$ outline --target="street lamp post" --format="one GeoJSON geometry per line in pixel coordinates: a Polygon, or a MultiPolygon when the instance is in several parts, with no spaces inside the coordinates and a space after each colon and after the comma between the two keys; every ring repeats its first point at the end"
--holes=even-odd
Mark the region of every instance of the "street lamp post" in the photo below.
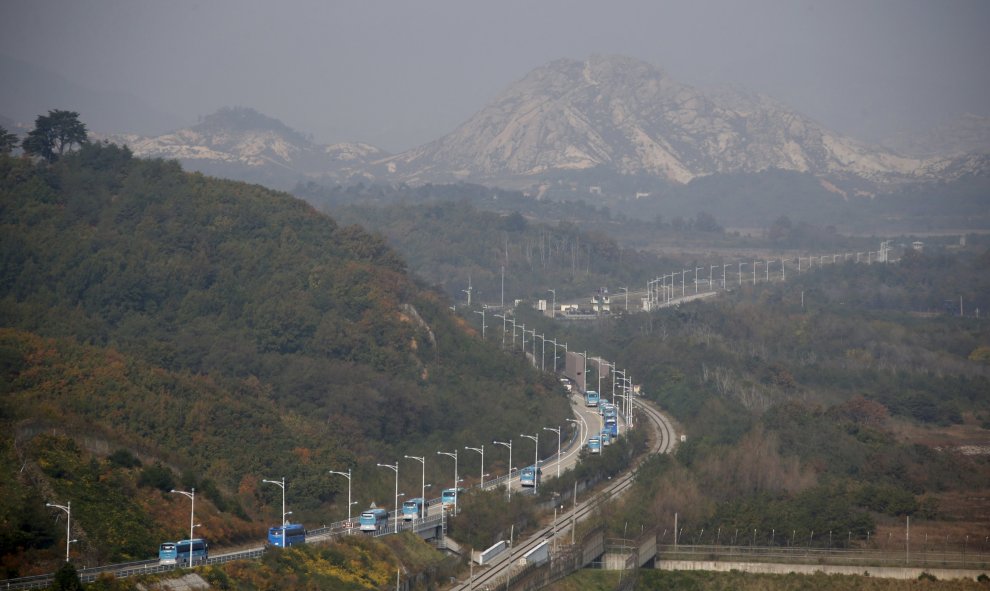
{"type": "Polygon", "coordinates": [[[494,316],[497,318],[502,318],[503,322],[502,333],[502,348],[504,348],[504,340],[506,329],[506,316],[503,314],[495,314],[494,316]]]}
{"type": "Polygon", "coordinates": [[[394,511],[394,531],[398,534],[399,521],[400,513],[398,503],[399,494],[398,491],[399,471],[398,462],[394,465],[377,463],[377,467],[382,467],[390,469],[395,472],[395,488],[394,511]]]}
{"type": "Polygon", "coordinates": [[[282,490],[282,526],[284,530],[286,523],[286,516],[287,514],[285,510],[286,506],[285,496],[286,497],[285,491],[286,491],[285,479],[284,477],[279,481],[263,479],[262,482],[269,483],[279,486],[282,490]]]}
{"type": "Polygon", "coordinates": [[[483,306],[482,311],[474,311],[474,313],[482,314],[482,337],[484,341],[485,339],[486,327],[485,314],[487,306],[483,306]]]}
{"type": "Polygon", "coordinates": [[[457,490],[458,480],[458,450],[455,449],[453,452],[448,452],[438,451],[437,455],[445,455],[454,458],[454,483],[453,487],[454,493],[454,509],[453,514],[457,515],[457,507],[459,494],[457,490]]]}
{"type": "Polygon", "coordinates": [[[191,487],[191,492],[182,491],[173,489],[169,492],[183,495],[191,499],[190,525],[189,530],[189,538],[190,540],[194,539],[194,519],[195,497],[195,488],[191,487]]]}
{"type": "Polygon", "coordinates": [[[543,427],[544,430],[551,431],[556,433],[558,437],[558,447],[556,459],[556,476],[559,480],[560,474],[560,467],[561,437],[561,430],[559,426],[557,428],[543,427]]]}
{"type": "Polygon", "coordinates": [[[345,477],[348,481],[348,506],[347,515],[348,529],[352,529],[352,515],[351,511],[352,503],[351,499],[352,487],[351,488],[352,481],[351,470],[350,467],[346,473],[338,471],[328,470],[329,473],[345,477]]]}
{"type": "Polygon", "coordinates": [[[521,434],[521,436],[533,440],[535,444],[534,457],[534,495],[537,489],[538,481],[537,475],[539,470],[538,456],[539,452],[538,447],[539,435],[538,431],[535,436],[521,434]]]}
{"type": "Polygon", "coordinates": [[[422,463],[422,474],[421,497],[423,501],[423,510],[422,519],[426,518],[428,514],[428,504],[425,495],[425,457],[421,457],[405,455],[405,459],[412,459],[422,463]]]}
{"type": "Polygon", "coordinates": [[[509,452],[509,457],[507,479],[507,486],[509,498],[511,499],[511,484],[512,476],[511,478],[512,468],[512,441],[511,439],[507,442],[503,442],[495,440],[491,441],[493,445],[500,445],[508,448],[509,452]]]}
{"type": "Polygon", "coordinates": [[[479,448],[477,448],[466,446],[465,447],[466,450],[471,450],[480,453],[481,459],[480,482],[479,486],[482,490],[484,487],[484,447],[483,445],[479,448]]]}
{"type": "MultiPolygon", "coordinates": [[[[578,432],[578,438],[581,439],[580,437],[581,431],[581,423],[579,420],[575,419],[566,418],[565,421],[572,423],[574,423],[578,432]]],[[[579,445],[583,445],[583,439],[582,439],[579,444],[579,445]]]]}
{"type": "Polygon", "coordinates": [[[66,512],[67,516],[66,533],[66,550],[65,559],[68,563],[70,559],[70,544],[76,541],[71,539],[71,500],[65,506],[52,503],[46,503],[46,506],[56,508],[66,512]]]}

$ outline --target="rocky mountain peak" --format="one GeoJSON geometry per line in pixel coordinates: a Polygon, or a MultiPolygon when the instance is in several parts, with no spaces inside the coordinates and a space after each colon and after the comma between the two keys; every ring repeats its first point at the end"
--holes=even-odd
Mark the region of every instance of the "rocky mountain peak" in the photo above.
{"type": "Polygon", "coordinates": [[[753,172],[778,169],[810,173],[820,177],[859,178],[881,183],[914,179],[931,173],[930,162],[898,155],[833,132],[809,118],[764,95],[736,89],[703,90],[678,82],[657,66],[632,58],[621,56],[593,56],[583,61],[560,59],[533,70],[451,133],[433,142],[386,160],[383,173],[411,182],[468,179],[483,182],[520,182],[545,180],[569,171],[598,169],[621,175],[633,174],[654,176],[679,183],[718,173],[753,172]]]}

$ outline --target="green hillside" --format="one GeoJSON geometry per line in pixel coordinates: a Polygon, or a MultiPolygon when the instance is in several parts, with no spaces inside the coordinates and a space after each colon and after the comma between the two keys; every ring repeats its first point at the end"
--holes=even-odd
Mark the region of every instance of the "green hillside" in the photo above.
{"type": "MultiPolygon", "coordinates": [[[[407,454],[434,456],[437,449],[470,445],[559,422],[569,407],[557,383],[480,341],[474,331],[450,314],[445,298],[418,285],[393,251],[358,227],[343,227],[295,198],[254,186],[185,173],[173,162],[134,159],[127,150],[111,145],[88,145],[50,165],[0,156],[0,359],[2,372],[3,484],[16,494],[0,494],[5,523],[30,515],[39,533],[2,541],[4,557],[42,549],[57,557],[60,535],[43,503],[66,501],[84,480],[95,489],[79,496],[79,527],[89,534],[95,559],[148,555],[189,504],[178,495],[155,494],[118,507],[136,520],[131,531],[150,531],[153,535],[107,539],[110,517],[84,505],[86,495],[103,499],[111,481],[146,492],[174,477],[175,487],[194,486],[206,493],[204,528],[217,530],[220,541],[260,536],[263,522],[277,520],[279,489],[259,481],[286,477],[293,518],[323,523],[346,516],[346,482],[326,471],[354,469],[355,500],[390,505],[394,474],[374,467],[407,454]],[[51,468],[39,459],[52,447],[72,469],[51,468]]],[[[427,477],[438,484],[451,479],[451,465],[428,461],[427,477]]],[[[419,469],[403,472],[401,490],[419,488],[419,469]]],[[[25,570],[17,559],[9,571],[25,570]]]]}

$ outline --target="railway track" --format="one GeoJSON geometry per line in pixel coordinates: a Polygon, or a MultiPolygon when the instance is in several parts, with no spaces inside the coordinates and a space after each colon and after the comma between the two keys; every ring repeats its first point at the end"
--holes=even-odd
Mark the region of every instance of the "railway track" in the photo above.
{"type": "MultiPolygon", "coordinates": [[[[623,494],[633,486],[635,474],[635,467],[614,479],[612,483],[598,494],[580,503],[561,515],[553,524],[542,528],[495,559],[489,567],[476,574],[471,575],[468,580],[451,587],[451,591],[459,591],[471,589],[492,589],[501,588],[511,574],[513,566],[526,554],[548,540],[552,540],[568,530],[572,523],[581,521],[592,516],[601,497],[612,498],[623,494]]],[[[634,408],[640,410],[652,426],[655,436],[649,455],[670,453],[675,449],[677,441],[674,429],[668,418],[650,403],[640,400],[634,400],[634,408]]]]}

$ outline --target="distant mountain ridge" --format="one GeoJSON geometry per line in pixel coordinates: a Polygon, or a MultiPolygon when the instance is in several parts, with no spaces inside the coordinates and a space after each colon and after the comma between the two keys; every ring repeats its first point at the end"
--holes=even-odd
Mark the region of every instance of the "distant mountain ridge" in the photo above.
{"type": "Polygon", "coordinates": [[[318,145],[309,137],[272,118],[246,107],[225,107],[205,117],[195,126],[155,137],[120,134],[106,137],[112,141],[126,145],[139,157],[177,159],[187,168],[217,175],[259,182],[280,188],[289,188],[301,179],[345,179],[360,172],[370,162],[388,156],[386,152],[369,144],[349,143],[318,145]]]}
{"type": "Polygon", "coordinates": [[[837,192],[872,192],[873,188],[913,182],[946,181],[972,175],[990,175],[990,151],[963,153],[954,148],[943,153],[915,149],[913,157],[838,134],[765,95],[730,88],[704,91],[676,81],[655,65],[623,56],[594,56],[585,61],[561,59],[531,71],[452,132],[429,143],[393,156],[364,142],[323,145],[269,117],[244,107],[224,108],[192,127],[156,137],[112,136],[112,140],[127,144],[138,156],[172,158],[195,170],[287,189],[302,180],[344,184],[370,181],[418,184],[464,181],[520,187],[552,182],[576,173],[643,176],[680,185],[710,175],[784,170],[813,174],[829,186],[846,186],[837,192]]]}
{"type": "Polygon", "coordinates": [[[532,71],[453,132],[424,146],[393,156],[382,163],[388,173],[406,181],[469,179],[477,181],[547,177],[559,172],[601,168],[620,174],[646,174],[682,184],[696,178],[721,173],[750,173],[776,169],[806,172],[822,177],[857,178],[882,183],[930,178],[954,169],[946,159],[910,158],[839,135],[764,95],[728,90],[704,92],[670,78],[663,70],[645,62],[621,56],[595,56],[583,62],[564,58],[532,71]]]}

